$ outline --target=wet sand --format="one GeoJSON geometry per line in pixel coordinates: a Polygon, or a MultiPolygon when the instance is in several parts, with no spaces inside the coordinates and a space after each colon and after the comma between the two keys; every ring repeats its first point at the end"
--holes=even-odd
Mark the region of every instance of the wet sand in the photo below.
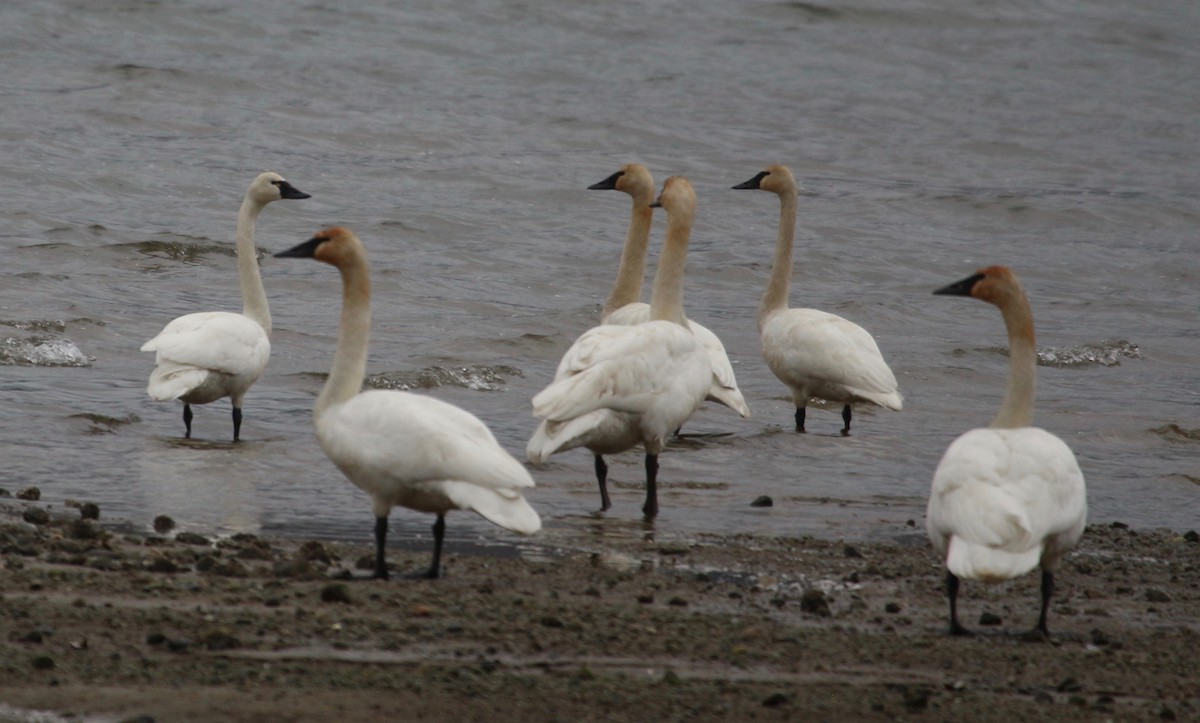
{"type": "MultiPolygon", "coordinates": [[[[918,527],[889,544],[711,535],[686,543],[610,541],[594,549],[550,550],[540,559],[467,555],[448,548],[443,580],[348,580],[372,554],[368,546],[242,536],[213,541],[194,534],[154,536],[131,532],[107,521],[84,520],[80,508],[54,509],[46,520],[38,503],[3,499],[0,544],[3,587],[0,650],[0,721],[34,709],[80,720],[238,721],[427,720],[483,721],[692,720],[951,720],[999,721],[1194,720],[1200,717],[1200,537],[1193,531],[1131,530],[1118,523],[1091,527],[1060,569],[1047,642],[1027,639],[1038,610],[1037,574],[995,587],[965,582],[960,603],[961,620],[978,634],[968,639],[947,636],[942,569],[918,527]]],[[[425,569],[428,553],[392,549],[388,558],[396,572],[425,569]]]]}

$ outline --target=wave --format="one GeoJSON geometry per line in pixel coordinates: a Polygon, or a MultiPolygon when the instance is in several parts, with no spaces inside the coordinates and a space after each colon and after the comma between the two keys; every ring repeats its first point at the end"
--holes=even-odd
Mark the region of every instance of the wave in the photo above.
{"type": "Polygon", "coordinates": [[[66,367],[89,367],[95,359],[83,353],[76,344],[67,339],[35,337],[24,338],[8,337],[0,340],[0,365],[66,367]]]}
{"type": "Polygon", "coordinates": [[[506,377],[522,377],[523,373],[518,368],[501,365],[493,367],[479,365],[474,365],[469,367],[459,367],[447,368],[436,366],[409,372],[387,372],[367,376],[366,385],[372,388],[401,390],[430,389],[445,386],[453,386],[478,391],[500,391],[506,383],[506,377]]]}

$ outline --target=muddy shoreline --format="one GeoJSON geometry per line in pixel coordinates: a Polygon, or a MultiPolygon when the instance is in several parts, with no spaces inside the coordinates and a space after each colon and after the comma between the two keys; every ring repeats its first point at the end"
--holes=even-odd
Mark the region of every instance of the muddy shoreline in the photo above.
{"type": "MultiPolygon", "coordinates": [[[[965,583],[959,613],[977,635],[967,639],[947,636],[943,570],[916,530],[889,543],[710,535],[689,542],[607,541],[593,549],[551,550],[535,559],[467,554],[448,546],[443,580],[359,581],[370,546],[240,535],[216,540],[192,533],[149,535],[94,518],[86,505],[41,514],[39,503],[3,500],[0,533],[3,604],[0,628],[0,720],[21,720],[22,711],[47,711],[75,720],[237,721],[418,720],[540,721],[623,720],[1186,720],[1200,718],[1200,604],[1200,537],[1193,531],[1133,530],[1117,523],[1091,526],[1062,568],[1049,622],[1053,640],[1031,643],[1023,634],[1037,619],[1037,575],[994,587],[965,583]]],[[[388,560],[397,572],[424,569],[427,552],[391,549],[388,560]]]]}

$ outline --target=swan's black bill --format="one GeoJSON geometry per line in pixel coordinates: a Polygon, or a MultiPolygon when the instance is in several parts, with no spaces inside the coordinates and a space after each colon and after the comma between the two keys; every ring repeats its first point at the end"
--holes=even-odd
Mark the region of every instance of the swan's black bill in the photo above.
{"type": "Polygon", "coordinates": [[[279,189],[282,199],[303,199],[310,198],[312,195],[300,191],[286,181],[277,181],[275,184],[279,189]]]}
{"type": "Polygon", "coordinates": [[[947,295],[970,296],[973,288],[976,283],[985,278],[984,274],[977,273],[969,277],[934,291],[933,295],[947,295]]]}
{"type": "Polygon", "coordinates": [[[616,190],[616,185],[619,178],[624,175],[625,171],[618,171],[601,181],[588,186],[588,190],[616,190]]]}
{"type": "Polygon", "coordinates": [[[274,254],[276,258],[310,258],[314,257],[317,247],[329,239],[323,236],[317,236],[290,249],[274,254]]]}
{"type": "Polygon", "coordinates": [[[736,185],[731,188],[737,190],[749,190],[760,189],[762,180],[769,175],[769,171],[762,171],[752,178],[742,183],[736,185]]]}

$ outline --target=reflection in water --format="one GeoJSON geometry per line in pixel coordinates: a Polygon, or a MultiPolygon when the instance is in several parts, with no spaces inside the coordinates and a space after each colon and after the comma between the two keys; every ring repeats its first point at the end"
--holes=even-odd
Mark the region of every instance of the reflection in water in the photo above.
{"type": "Polygon", "coordinates": [[[136,460],[137,481],[145,504],[143,518],[134,521],[149,528],[154,517],[164,514],[174,518],[181,529],[201,530],[218,534],[257,533],[261,531],[260,496],[252,474],[248,470],[256,456],[254,442],[227,443],[149,436],[136,460]]]}

